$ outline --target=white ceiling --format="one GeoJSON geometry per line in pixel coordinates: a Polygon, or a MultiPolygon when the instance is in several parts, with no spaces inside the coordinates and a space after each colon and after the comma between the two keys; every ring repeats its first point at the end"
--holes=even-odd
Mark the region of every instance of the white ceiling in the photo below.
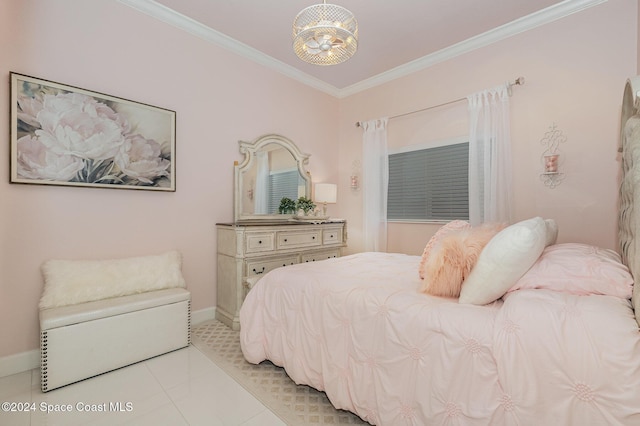
{"type": "Polygon", "coordinates": [[[292,50],[292,23],[299,10],[322,1],[314,0],[118,0],[125,4],[273,68],[336,96],[341,97],[420,69],[449,58],[577,12],[607,0],[333,0],[329,0],[350,10],[355,14],[359,27],[358,50],[354,57],[341,64],[332,66],[316,66],[301,61],[292,50]]]}

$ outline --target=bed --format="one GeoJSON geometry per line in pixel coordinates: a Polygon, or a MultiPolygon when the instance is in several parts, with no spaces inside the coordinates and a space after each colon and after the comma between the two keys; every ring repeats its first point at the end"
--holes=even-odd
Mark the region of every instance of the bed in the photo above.
{"type": "Polygon", "coordinates": [[[288,266],[273,270],[260,279],[246,297],[240,312],[241,344],[245,358],[253,364],[268,360],[284,368],[293,381],[324,391],[336,408],[350,410],[372,425],[640,425],[640,290],[633,283],[633,274],[640,274],[637,231],[640,227],[640,116],[629,118],[624,139],[620,209],[620,253],[579,243],[556,244],[549,236],[549,220],[530,218],[497,231],[482,249],[469,275],[465,277],[459,297],[438,297],[422,293],[424,284],[418,273],[424,257],[390,253],[361,253],[315,263],[288,266]]]}

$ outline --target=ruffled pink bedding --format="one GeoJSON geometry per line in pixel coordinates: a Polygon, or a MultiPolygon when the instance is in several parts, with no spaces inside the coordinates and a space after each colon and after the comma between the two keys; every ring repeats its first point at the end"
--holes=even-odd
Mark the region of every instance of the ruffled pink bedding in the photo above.
{"type": "Polygon", "coordinates": [[[543,289],[517,290],[486,306],[462,305],[456,299],[436,298],[419,293],[420,281],[417,272],[421,257],[386,253],[362,253],[319,262],[289,266],[274,270],[263,277],[248,294],[240,311],[242,351],[249,362],[258,363],[267,359],[282,367],[296,383],[309,385],[325,392],[335,407],[351,411],[374,425],[640,425],[640,334],[628,299],[600,295],[580,296],[543,289]]]}

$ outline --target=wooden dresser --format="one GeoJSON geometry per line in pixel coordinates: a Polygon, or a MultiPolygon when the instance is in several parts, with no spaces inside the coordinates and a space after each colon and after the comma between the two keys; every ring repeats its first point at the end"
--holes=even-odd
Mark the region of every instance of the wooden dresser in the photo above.
{"type": "Polygon", "coordinates": [[[302,222],[256,223],[243,223],[217,224],[217,297],[216,318],[234,330],[240,329],[239,310],[248,291],[261,276],[276,268],[299,263],[316,261],[340,256],[347,240],[346,225],[345,221],[331,221],[320,224],[314,224],[302,222]]]}

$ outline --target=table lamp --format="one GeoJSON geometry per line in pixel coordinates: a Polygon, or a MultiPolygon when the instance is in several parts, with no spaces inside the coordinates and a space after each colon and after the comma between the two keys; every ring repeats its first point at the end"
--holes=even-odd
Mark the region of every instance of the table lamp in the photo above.
{"type": "Polygon", "coordinates": [[[322,203],[323,205],[322,215],[326,217],[328,212],[326,211],[328,203],[337,203],[337,185],[329,183],[316,183],[315,186],[315,195],[314,199],[316,203],[322,203]]]}

